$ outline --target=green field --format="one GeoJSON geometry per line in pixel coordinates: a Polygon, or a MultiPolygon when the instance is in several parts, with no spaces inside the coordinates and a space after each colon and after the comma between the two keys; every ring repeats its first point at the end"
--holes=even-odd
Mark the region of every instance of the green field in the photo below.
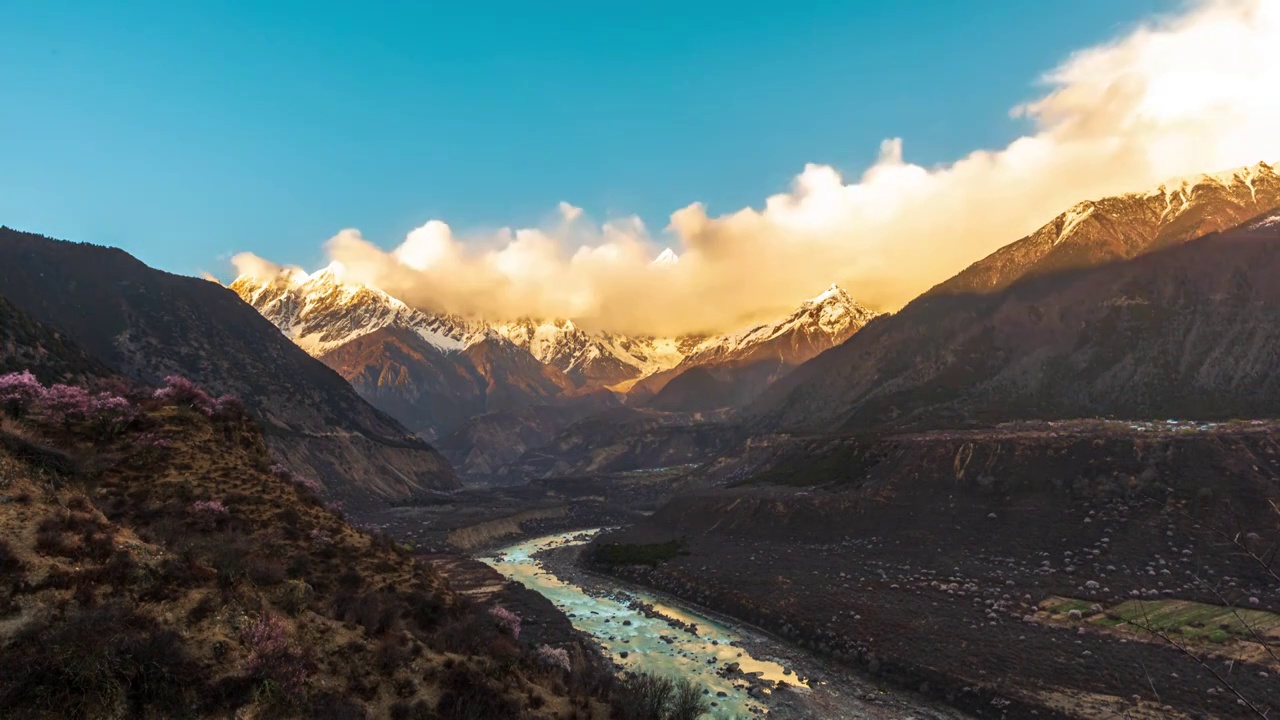
{"type": "Polygon", "coordinates": [[[1092,611],[1095,602],[1071,598],[1051,598],[1040,605],[1054,623],[1065,621],[1070,610],[1079,610],[1082,615],[1080,622],[1103,627],[1118,628],[1143,633],[1149,630],[1175,638],[1196,642],[1221,643],[1234,639],[1253,640],[1257,638],[1280,639],[1280,614],[1259,610],[1237,608],[1173,599],[1151,600],[1130,600],[1097,612],[1092,611]]]}

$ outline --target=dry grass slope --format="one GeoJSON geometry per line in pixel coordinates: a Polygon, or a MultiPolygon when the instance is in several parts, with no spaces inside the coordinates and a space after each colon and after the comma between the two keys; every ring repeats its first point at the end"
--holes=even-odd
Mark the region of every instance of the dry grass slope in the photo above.
{"type": "Polygon", "coordinates": [[[52,423],[37,415],[5,420],[0,436],[0,702],[8,718],[300,717],[349,718],[607,717],[610,709],[598,699],[608,687],[578,654],[569,671],[539,663],[535,652],[501,629],[486,612],[452,592],[440,576],[389,540],[360,532],[324,503],[311,484],[274,466],[257,426],[243,416],[209,418],[196,410],[140,400],[145,410],[118,436],[105,438],[76,423],[52,423]]]}

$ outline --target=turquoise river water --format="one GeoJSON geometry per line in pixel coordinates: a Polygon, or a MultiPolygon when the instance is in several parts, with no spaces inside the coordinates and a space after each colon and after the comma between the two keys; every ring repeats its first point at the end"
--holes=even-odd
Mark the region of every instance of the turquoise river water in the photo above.
{"type": "Polygon", "coordinates": [[[742,637],[731,628],[712,619],[662,601],[641,591],[626,590],[613,593],[618,597],[595,597],[574,584],[560,579],[543,567],[533,556],[543,550],[585,543],[582,531],[545,536],[516,544],[481,559],[506,577],[542,594],[568,615],[574,626],[590,635],[621,665],[628,670],[647,671],[673,677],[687,677],[710,690],[710,700],[716,703],[708,717],[721,719],[753,717],[765,710],[764,706],[733,680],[718,676],[717,670],[729,663],[738,662],[743,673],[754,674],[766,681],[783,681],[802,688],[804,684],[777,663],[752,657],[745,649],[734,646],[742,637]],[[650,604],[663,615],[698,625],[697,635],[672,627],[660,617],[650,618],[626,605],[627,596],[650,604]]]}

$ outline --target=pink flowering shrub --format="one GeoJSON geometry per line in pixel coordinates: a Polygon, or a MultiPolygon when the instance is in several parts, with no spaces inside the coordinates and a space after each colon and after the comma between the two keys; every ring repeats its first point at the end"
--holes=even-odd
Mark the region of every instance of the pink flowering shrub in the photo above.
{"type": "Polygon", "coordinates": [[[212,416],[215,409],[216,401],[201,387],[187,378],[177,375],[170,375],[165,378],[165,385],[154,393],[153,397],[165,404],[192,408],[208,416],[212,416]]]}
{"type": "Polygon", "coordinates": [[[152,450],[168,450],[171,446],[170,442],[161,433],[154,431],[149,431],[140,435],[134,445],[152,450]]]}
{"type": "Polygon", "coordinates": [[[87,415],[96,433],[103,438],[113,437],[123,432],[138,415],[137,409],[130,401],[123,397],[109,394],[104,392],[92,397],[90,401],[87,415]]]}
{"type": "Polygon", "coordinates": [[[489,614],[493,619],[499,631],[510,636],[514,639],[518,639],[521,631],[521,618],[513,612],[501,606],[495,606],[489,610],[489,614]]]}
{"type": "Polygon", "coordinates": [[[28,371],[10,373],[0,376],[0,404],[12,418],[19,419],[27,414],[35,403],[44,395],[46,391],[43,385],[28,371]]]}
{"type": "Polygon", "coordinates": [[[209,528],[215,527],[230,516],[229,511],[221,501],[215,500],[200,500],[191,504],[191,511],[199,522],[209,528]]]}
{"type": "Polygon", "coordinates": [[[561,669],[567,672],[571,670],[571,662],[568,653],[565,649],[553,647],[543,643],[537,650],[535,656],[538,662],[544,666],[551,668],[556,668],[561,669]]]}
{"type": "Polygon", "coordinates": [[[40,400],[40,408],[44,416],[50,421],[68,428],[75,422],[86,420],[93,408],[93,398],[84,388],[62,384],[55,384],[47,389],[40,400]]]}
{"type": "Polygon", "coordinates": [[[123,431],[137,416],[137,409],[129,399],[109,390],[94,393],[77,386],[58,384],[46,388],[28,371],[0,376],[0,403],[12,418],[19,419],[35,411],[47,421],[71,430],[73,425],[80,422],[88,422],[92,433],[101,438],[109,438],[123,431]]]}
{"type": "Polygon", "coordinates": [[[248,417],[248,412],[244,404],[239,397],[225,393],[214,401],[210,415],[214,419],[225,421],[232,421],[241,420],[248,417]]]}
{"type": "Polygon", "coordinates": [[[308,663],[304,651],[290,638],[288,627],[283,618],[268,613],[261,616],[244,628],[240,638],[250,651],[245,669],[251,675],[261,680],[272,683],[288,696],[294,698],[301,696],[305,690],[308,674],[308,663]]]}

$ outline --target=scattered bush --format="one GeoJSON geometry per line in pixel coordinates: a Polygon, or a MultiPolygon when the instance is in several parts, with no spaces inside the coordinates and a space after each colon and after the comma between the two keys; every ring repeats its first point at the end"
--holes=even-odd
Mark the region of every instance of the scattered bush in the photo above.
{"type": "Polygon", "coordinates": [[[307,609],[316,595],[311,585],[302,580],[296,579],[286,582],[280,596],[279,605],[287,612],[296,615],[307,609]]]}
{"type": "Polygon", "coordinates": [[[191,509],[197,516],[221,519],[229,516],[229,511],[221,501],[213,500],[203,500],[192,503],[191,509]]]}
{"type": "Polygon", "coordinates": [[[310,697],[310,709],[306,716],[308,720],[366,720],[369,716],[368,711],[357,701],[334,691],[328,691],[310,697]]]}
{"type": "Polygon", "coordinates": [[[240,638],[250,651],[245,670],[252,676],[277,688],[290,698],[298,699],[305,691],[309,664],[303,650],[290,638],[287,624],[282,618],[269,614],[263,614],[245,628],[240,638]]]}
{"type": "Polygon", "coordinates": [[[546,667],[560,669],[566,672],[570,671],[572,667],[568,652],[562,648],[557,648],[544,644],[537,649],[535,657],[540,664],[546,667]]]}
{"type": "Polygon", "coordinates": [[[317,495],[322,494],[323,488],[320,483],[313,479],[295,475],[293,479],[294,484],[305,492],[317,495]]]}
{"type": "Polygon", "coordinates": [[[380,637],[391,629],[400,619],[405,608],[393,591],[373,591],[357,595],[343,593],[336,604],[339,617],[348,622],[353,622],[363,627],[368,637],[380,637]]]}
{"type": "Polygon", "coordinates": [[[115,549],[108,528],[93,515],[79,511],[73,511],[65,514],[59,512],[42,520],[36,529],[36,549],[45,555],[57,555],[70,558],[89,558],[101,561],[110,557],[115,549]]]}
{"type": "Polygon", "coordinates": [[[513,612],[501,606],[495,606],[489,610],[489,614],[493,619],[500,632],[509,636],[513,639],[518,639],[521,631],[521,618],[513,612]]]}
{"type": "Polygon", "coordinates": [[[304,491],[319,495],[323,489],[321,485],[313,479],[298,475],[290,470],[282,464],[277,463],[270,466],[269,471],[273,476],[281,480],[294,484],[304,491]]]}
{"type": "Polygon", "coordinates": [[[701,688],[687,678],[683,678],[676,682],[674,695],[667,713],[667,720],[695,720],[704,714],[710,711],[710,706],[701,688]]]}
{"type": "Polygon", "coordinates": [[[496,718],[520,718],[522,709],[515,700],[504,695],[500,688],[493,687],[482,673],[466,665],[455,665],[445,677],[443,691],[437,705],[437,711],[442,720],[490,720],[496,718]]]}
{"type": "Polygon", "coordinates": [[[401,644],[401,636],[395,634],[387,634],[379,640],[374,650],[375,661],[380,672],[385,675],[390,675],[408,660],[409,656],[406,648],[401,644]]]}
{"type": "Polygon", "coordinates": [[[187,378],[177,375],[169,375],[164,380],[164,386],[154,392],[154,398],[164,404],[194,409],[208,416],[212,416],[215,408],[215,402],[204,389],[187,378]]]}
{"type": "Polygon", "coordinates": [[[23,568],[23,564],[7,543],[0,540],[0,574],[15,574],[23,568]]]}
{"type": "Polygon", "coordinates": [[[278,560],[255,556],[247,559],[245,565],[247,577],[256,585],[277,585],[285,581],[287,576],[285,564],[278,560]]]}
{"type": "Polygon", "coordinates": [[[28,371],[24,370],[20,373],[16,372],[0,375],[0,403],[8,415],[15,419],[20,419],[28,413],[33,405],[45,392],[43,385],[28,371]]]}
{"type": "Polygon", "coordinates": [[[36,410],[47,421],[70,431],[76,423],[87,423],[91,434],[100,439],[113,437],[125,429],[137,416],[137,409],[129,399],[110,391],[91,392],[79,386],[59,384],[46,388],[28,371],[0,376],[0,403],[11,417],[18,420],[36,410]]]}
{"type": "Polygon", "coordinates": [[[213,419],[227,422],[245,420],[248,416],[248,411],[243,402],[236,396],[225,394],[213,401],[209,416],[213,419]]]}
{"type": "Polygon", "coordinates": [[[82,611],[61,622],[33,625],[20,632],[0,656],[0,704],[11,717],[44,717],[51,707],[62,717],[175,717],[188,715],[192,699],[199,691],[199,667],[192,661],[177,634],[159,626],[154,620],[114,603],[82,611]]]}
{"type": "Polygon", "coordinates": [[[624,720],[694,720],[709,711],[710,707],[700,687],[685,678],[677,681],[650,673],[631,673],[618,685],[614,703],[620,710],[624,720]]]}

